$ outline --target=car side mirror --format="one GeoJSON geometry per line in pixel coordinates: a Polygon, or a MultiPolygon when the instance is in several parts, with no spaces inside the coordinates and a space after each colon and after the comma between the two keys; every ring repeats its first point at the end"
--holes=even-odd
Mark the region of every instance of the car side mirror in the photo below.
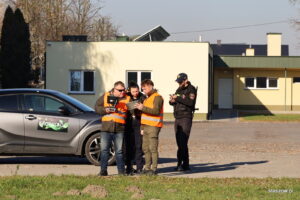
{"type": "Polygon", "coordinates": [[[59,106],[58,112],[64,115],[69,115],[71,113],[69,109],[65,106],[61,106],[60,108],[59,106]]]}

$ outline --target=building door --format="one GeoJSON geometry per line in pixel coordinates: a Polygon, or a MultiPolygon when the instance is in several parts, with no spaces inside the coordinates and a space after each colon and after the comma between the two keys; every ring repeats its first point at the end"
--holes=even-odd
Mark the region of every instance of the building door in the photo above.
{"type": "Polygon", "coordinates": [[[292,93],[292,110],[295,111],[299,111],[300,109],[300,97],[299,93],[300,89],[300,77],[295,77],[293,78],[292,93]]]}
{"type": "Polygon", "coordinates": [[[232,81],[233,83],[232,79],[227,79],[228,78],[224,79],[219,79],[218,88],[219,88],[218,93],[218,101],[219,109],[232,109],[233,90],[233,86],[232,81]]]}

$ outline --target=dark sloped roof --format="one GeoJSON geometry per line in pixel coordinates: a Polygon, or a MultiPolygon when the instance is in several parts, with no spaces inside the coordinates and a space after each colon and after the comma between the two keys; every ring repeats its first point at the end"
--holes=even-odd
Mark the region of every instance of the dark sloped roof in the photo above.
{"type": "MultiPolygon", "coordinates": [[[[267,45],[258,45],[240,44],[211,44],[211,46],[213,50],[214,55],[241,55],[246,52],[246,49],[249,48],[254,48],[255,50],[255,55],[258,56],[267,56],[267,45]]],[[[289,54],[289,49],[288,45],[282,45],[282,50],[281,48],[282,56],[288,56],[289,54]]]]}

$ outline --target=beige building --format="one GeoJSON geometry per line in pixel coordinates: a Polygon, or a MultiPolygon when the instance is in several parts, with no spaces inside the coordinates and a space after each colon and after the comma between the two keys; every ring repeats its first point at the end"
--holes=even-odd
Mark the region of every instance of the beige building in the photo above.
{"type": "Polygon", "coordinates": [[[294,56],[281,56],[281,34],[277,33],[271,33],[267,35],[268,46],[267,51],[267,56],[255,56],[255,52],[254,49],[246,49],[246,56],[214,56],[214,107],[221,109],[263,110],[276,111],[300,111],[300,57],[294,56]]]}
{"type": "Polygon", "coordinates": [[[165,100],[164,111],[167,114],[173,112],[173,108],[168,104],[169,94],[173,94],[178,87],[178,85],[175,81],[177,74],[184,72],[188,74],[189,78],[193,85],[198,87],[198,97],[196,105],[196,116],[202,119],[206,119],[211,110],[213,102],[212,99],[212,50],[209,43],[189,42],[58,42],[48,41],[46,53],[47,57],[46,62],[46,88],[60,91],[70,95],[93,107],[97,98],[106,91],[112,89],[114,82],[121,80],[127,84],[131,79],[140,84],[143,79],[149,78],[153,80],[156,87],[165,100]]]}

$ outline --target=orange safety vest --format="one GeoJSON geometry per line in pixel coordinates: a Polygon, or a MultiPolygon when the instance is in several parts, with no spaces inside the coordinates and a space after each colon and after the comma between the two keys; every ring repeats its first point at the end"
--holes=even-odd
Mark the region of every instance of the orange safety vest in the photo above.
{"type": "MultiPolygon", "coordinates": [[[[143,124],[156,127],[162,127],[163,125],[163,104],[160,110],[160,114],[158,115],[154,115],[148,114],[143,112],[141,116],[141,124],[143,124]]],[[[151,95],[151,96],[144,100],[143,105],[146,107],[153,108],[154,106],[154,101],[155,97],[160,96],[157,92],[156,92],[151,95]]]]}
{"type": "MultiPolygon", "coordinates": [[[[116,108],[116,112],[112,113],[108,113],[106,114],[102,117],[102,121],[113,121],[117,123],[125,124],[126,114],[128,109],[126,105],[126,103],[128,103],[130,99],[130,97],[129,96],[125,96],[125,97],[118,101],[117,105],[115,106],[116,108]]],[[[107,103],[107,99],[110,94],[108,91],[104,96],[104,107],[108,107],[113,106],[107,103]]]]}

